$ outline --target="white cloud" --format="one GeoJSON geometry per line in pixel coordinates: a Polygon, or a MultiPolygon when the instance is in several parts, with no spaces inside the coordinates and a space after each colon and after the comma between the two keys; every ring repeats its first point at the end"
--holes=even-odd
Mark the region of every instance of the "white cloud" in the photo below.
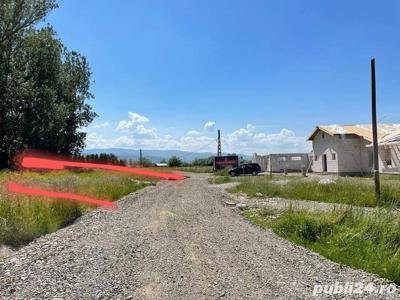
{"type": "Polygon", "coordinates": [[[105,128],[110,127],[110,123],[108,122],[104,122],[100,124],[96,124],[92,126],[97,129],[100,128],[105,128]]]}
{"type": "Polygon", "coordinates": [[[281,129],[278,133],[270,133],[258,132],[254,126],[249,124],[244,128],[240,128],[232,133],[222,137],[223,146],[224,145],[233,152],[237,152],[250,153],[254,152],[265,153],[294,152],[307,152],[310,150],[310,146],[306,142],[306,137],[298,136],[291,130],[286,128],[281,129]]]}
{"type": "Polygon", "coordinates": [[[107,139],[97,133],[93,132],[89,132],[86,136],[86,148],[106,148],[111,147],[110,140],[107,139]]]}
{"type": "Polygon", "coordinates": [[[216,123],[214,122],[216,121],[207,121],[204,125],[204,130],[208,131],[212,131],[214,128],[216,123]]]}
{"type": "Polygon", "coordinates": [[[129,112],[129,120],[121,120],[118,124],[116,131],[123,132],[127,133],[129,135],[126,136],[130,136],[144,138],[156,139],[158,137],[155,129],[153,128],[148,128],[143,124],[149,122],[149,119],[146,117],[137,113],[131,112],[129,112]]]}
{"type": "Polygon", "coordinates": [[[142,124],[138,124],[140,125],[137,125],[135,129],[134,129],[132,133],[135,134],[145,137],[150,138],[157,138],[156,130],[153,128],[147,128],[142,124]]]}
{"type": "MultiPolygon", "coordinates": [[[[216,152],[217,144],[216,139],[192,130],[180,137],[174,137],[170,134],[160,135],[155,128],[147,128],[142,124],[138,124],[124,135],[108,139],[96,133],[89,133],[87,137],[87,144],[88,148],[105,148],[110,147],[156,149],[174,149],[192,151],[205,151],[216,152]]],[[[277,132],[268,132],[258,131],[256,127],[248,123],[246,126],[222,135],[222,148],[223,152],[234,152],[238,153],[251,154],[255,152],[262,154],[270,153],[293,152],[308,152],[311,146],[306,143],[306,137],[296,135],[294,131],[284,128],[277,132]]]]}
{"type": "Polygon", "coordinates": [[[146,117],[137,113],[133,112],[129,112],[129,120],[121,120],[118,124],[116,130],[119,131],[128,131],[132,129],[132,128],[136,128],[137,124],[149,122],[149,119],[146,117]]]}
{"type": "Polygon", "coordinates": [[[186,135],[189,136],[196,136],[200,135],[200,132],[199,132],[195,130],[191,130],[187,132],[186,135]]]}

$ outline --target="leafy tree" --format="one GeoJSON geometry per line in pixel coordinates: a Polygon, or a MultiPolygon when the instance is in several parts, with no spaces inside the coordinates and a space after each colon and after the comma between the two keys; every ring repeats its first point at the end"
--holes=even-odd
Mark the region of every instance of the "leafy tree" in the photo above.
{"type": "Polygon", "coordinates": [[[39,29],[34,28],[36,24],[44,19],[49,11],[57,7],[55,0],[1,0],[0,5],[0,168],[9,166],[10,160],[18,151],[28,148],[39,150],[44,150],[60,154],[76,154],[83,148],[86,134],[79,129],[87,126],[96,115],[85,101],[93,97],[89,90],[91,72],[85,57],[74,51],[68,51],[58,38],[52,27],[48,25],[39,29]]]}
{"type": "Polygon", "coordinates": [[[176,156],[172,156],[168,161],[169,168],[170,167],[178,167],[182,166],[182,162],[183,163],[181,159],[176,156]]]}
{"type": "Polygon", "coordinates": [[[212,166],[213,164],[214,157],[212,156],[211,156],[207,158],[197,158],[193,160],[192,165],[197,166],[212,166]]]}

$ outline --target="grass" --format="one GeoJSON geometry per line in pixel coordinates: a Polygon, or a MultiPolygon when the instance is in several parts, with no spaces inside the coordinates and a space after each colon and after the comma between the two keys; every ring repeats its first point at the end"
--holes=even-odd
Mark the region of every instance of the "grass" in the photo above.
{"type": "Polygon", "coordinates": [[[253,223],[264,228],[272,228],[275,233],[297,244],[319,253],[331,260],[376,274],[400,285],[400,218],[389,211],[381,210],[371,213],[350,210],[335,210],[323,213],[319,212],[297,211],[290,208],[280,213],[270,209],[247,210],[244,215],[253,223]]]}
{"type": "Polygon", "coordinates": [[[16,247],[26,244],[41,235],[52,232],[70,223],[87,211],[92,210],[96,206],[61,200],[54,200],[42,197],[8,193],[5,189],[5,184],[10,181],[14,181],[32,187],[61,192],[68,192],[110,201],[116,200],[147,185],[131,179],[149,179],[131,175],[111,172],[83,170],[85,171],[58,171],[42,173],[38,172],[0,172],[0,245],[5,244],[16,247]]]}
{"type": "Polygon", "coordinates": [[[183,172],[202,173],[211,173],[213,172],[213,168],[208,166],[186,166],[182,167],[149,167],[148,169],[160,172],[183,172]]]}
{"type": "Polygon", "coordinates": [[[213,167],[211,166],[190,166],[186,167],[180,167],[176,169],[184,172],[201,173],[212,173],[213,171],[213,167]]]}
{"type": "Polygon", "coordinates": [[[304,178],[293,176],[282,176],[276,175],[271,179],[267,176],[245,177],[230,179],[228,180],[235,180],[242,183],[229,191],[234,192],[243,192],[252,197],[257,196],[260,192],[263,196],[272,197],[278,197],[297,200],[308,200],[324,202],[337,203],[371,207],[380,206],[400,206],[400,186],[399,177],[391,176],[383,176],[381,187],[382,193],[381,202],[377,203],[375,197],[373,182],[372,178],[364,178],[346,177],[336,178],[335,183],[327,184],[319,184],[317,180],[310,178],[304,178]]]}
{"type": "Polygon", "coordinates": [[[209,183],[214,184],[222,184],[227,183],[232,181],[230,177],[231,176],[213,176],[209,178],[209,183]]]}

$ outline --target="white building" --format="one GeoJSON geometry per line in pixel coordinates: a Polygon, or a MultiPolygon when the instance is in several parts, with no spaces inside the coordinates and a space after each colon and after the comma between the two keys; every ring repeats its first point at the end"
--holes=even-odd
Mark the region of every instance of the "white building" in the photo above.
{"type": "MultiPolygon", "coordinates": [[[[333,173],[344,175],[368,175],[372,173],[373,168],[372,129],[371,125],[330,125],[326,126],[317,126],[308,139],[312,141],[313,155],[312,169],[314,172],[333,173]]],[[[400,154],[400,124],[378,124],[379,154],[379,164],[381,173],[400,173],[400,164],[399,160],[400,154]]]]}

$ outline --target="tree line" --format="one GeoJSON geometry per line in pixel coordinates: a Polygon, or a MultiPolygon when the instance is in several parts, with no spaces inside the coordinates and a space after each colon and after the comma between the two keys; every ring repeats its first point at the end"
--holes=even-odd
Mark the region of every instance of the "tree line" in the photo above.
{"type": "Polygon", "coordinates": [[[92,154],[84,155],[79,153],[72,156],[73,160],[75,161],[93,163],[109,164],[125,166],[127,165],[127,161],[123,159],[119,159],[116,155],[112,154],[104,153],[96,154],[92,154]]]}
{"type": "Polygon", "coordinates": [[[51,153],[67,155],[77,154],[84,148],[86,134],[80,130],[89,124],[96,116],[91,107],[87,104],[87,100],[95,97],[90,93],[91,72],[86,58],[77,52],[68,50],[59,38],[51,25],[43,25],[43,21],[50,11],[58,7],[55,0],[0,0],[0,168],[9,167],[14,155],[24,149],[44,150],[51,153]]]}

